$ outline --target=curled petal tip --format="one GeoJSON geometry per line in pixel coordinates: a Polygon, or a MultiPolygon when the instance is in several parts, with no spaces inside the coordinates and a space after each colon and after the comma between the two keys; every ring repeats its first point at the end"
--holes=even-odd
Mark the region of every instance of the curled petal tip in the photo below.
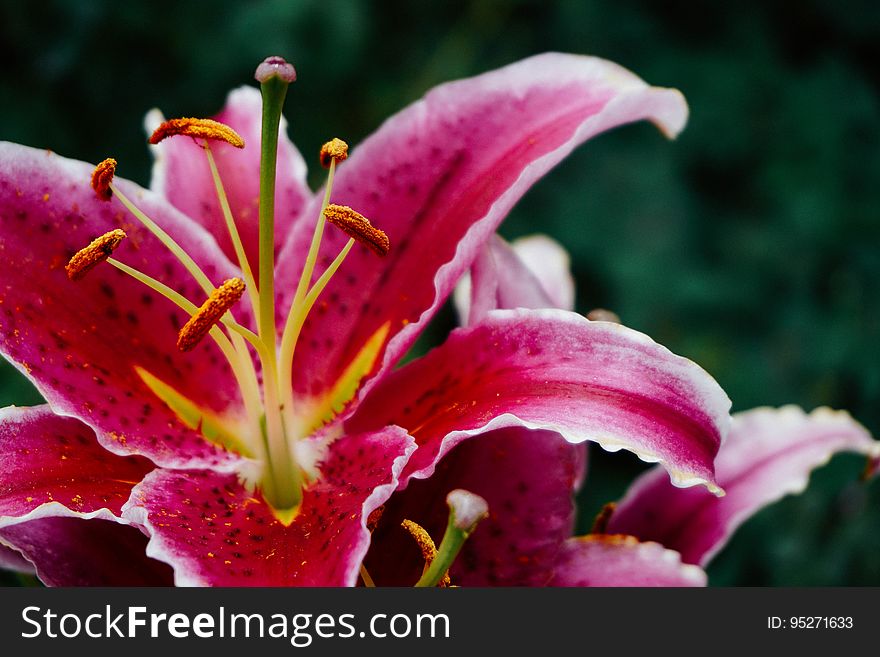
{"type": "Polygon", "coordinates": [[[488,515],[488,505],[485,499],[478,495],[462,489],[455,489],[447,495],[446,501],[452,512],[454,527],[466,533],[470,533],[482,519],[488,515]]]}
{"type": "Polygon", "coordinates": [[[254,78],[259,82],[264,83],[273,77],[277,77],[283,81],[289,83],[296,81],[296,72],[294,67],[283,58],[279,56],[269,56],[257,67],[254,78]]]}

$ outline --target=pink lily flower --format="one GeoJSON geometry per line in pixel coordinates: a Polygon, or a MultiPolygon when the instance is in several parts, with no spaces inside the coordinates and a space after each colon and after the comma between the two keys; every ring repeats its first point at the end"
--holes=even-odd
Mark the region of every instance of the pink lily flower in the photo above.
{"type": "MultiPolygon", "coordinates": [[[[437,531],[443,517],[434,500],[444,489],[464,487],[486,498],[491,514],[464,549],[450,574],[461,585],[662,586],[706,585],[704,567],[721,550],[736,529],[753,514],[786,495],[804,491],[811,472],[842,450],[864,454],[870,458],[866,475],[876,474],[880,444],[845,412],[821,408],[809,414],[791,405],[779,409],[759,408],[735,414],[730,431],[715,460],[716,481],[727,493],[720,498],[702,487],[674,487],[662,466],[656,466],[637,478],[619,503],[606,506],[589,535],[573,537],[575,518],[572,496],[583,485],[586,472],[586,445],[573,445],[557,433],[518,427],[489,432],[452,449],[430,478],[393,497],[376,532],[367,563],[373,575],[401,583],[413,574],[384,568],[387,553],[398,555],[396,563],[405,563],[412,549],[394,528],[399,519],[422,509],[428,531],[437,531]]],[[[502,308],[573,307],[574,289],[567,252],[549,237],[533,236],[508,244],[496,236],[486,244],[455,292],[456,305],[463,324],[479,324],[502,308]]],[[[612,319],[608,311],[592,312],[590,316],[612,319]]]]}
{"type": "MultiPolygon", "coordinates": [[[[469,540],[494,537],[500,517],[511,533],[520,523],[565,525],[583,460],[581,443],[588,440],[662,464],[675,487],[699,485],[720,494],[713,464],[727,429],[729,401],[708,373],[633,330],[584,318],[565,310],[495,310],[420,360],[392,371],[517,200],[540,177],[593,134],[646,118],[672,138],[685,124],[687,107],[678,91],[651,87],[619,66],[593,58],[547,53],[480,76],[443,85],[387,121],[346,160],[342,142],[329,142],[322,154],[329,171],[324,193],[314,195],[305,184],[305,163],[278,123],[285,90],[296,74],[285,61],[272,57],[256,70],[263,94],[249,87],[232,92],[216,123],[186,119],[159,126],[152,191],[113,177],[113,162],[94,167],[12,143],[0,147],[0,351],[40,389],[47,406],[5,409],[0,424],[0,540],[4,564],[27,559],[46,584],[343,585],[396,583],[392,552],[374,553],[364,569],[374,510],[455,468],[461,448],[487,449],[504,435],[520,441],[522,426],[559,436],[557,454],[538,446],[525,490],[515,477],[502,478],[492,454],[462,464],[461,477],[498,481],[498,495],[486,493],[490,515],[469,540]],[[550,473],[568,482],[565,495],[529,486],[550,473]]],[[[549,583],[570,584],[580,578],[582,554],[577,549],[549,583]]],[[[481,506],[465,494],[448,498],[453,517],[481,506]]],[[[427,503],[406,518],[434,532],[427,503]]],[[[656,549],[638,547],[636,559],[654,561],[656,549]]],[[[431,503],[446,508],[448,486],[431,503]]]]}

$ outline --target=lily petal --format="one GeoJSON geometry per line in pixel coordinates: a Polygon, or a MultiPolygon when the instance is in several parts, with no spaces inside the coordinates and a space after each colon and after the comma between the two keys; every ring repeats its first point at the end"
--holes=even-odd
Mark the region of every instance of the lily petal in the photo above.
{"type": "Polygon", "coordinates": [[[148,460],[138,457],[120,457],[109,452],[99,445],[92,430],[77,419],[55,415],[46,405],[29,408],[8,407],[0,410],[0,523],[0,527],[58,513],[82,516],[102,511],[109,517],[119,514],[132,489],[154,467],[148,460]]]}
{"type": "MultiPolygon", "coordinates": [[[[212,142],[211,147],[241,239],[253,271],[257,272],[259,227],[258,216],[262,102],[259,90],[252,87],[242,87],[231,92],[222,111],[212,118],[231,127],[244,139],[245,146],[242,150],[222,142],[212,142]]],[[[184,138],[165,139],[151,148],[155,158],[150,188],[162,195],[175,207],[204,226],[214,237],[232,262],[238,262],[218,200],[214,182],[202,147],[195,140],[184,138]]],[[[282,118],[278,142],[276,201],[276,230],[278,235],[287,235],[303,208],[313,197],[306,181],[307,168],[302,156],[288,138],[286,121],[282,118]]],[[[161,113],[155,110],[146,117],[147,128],[150,133],[162,120],[161,113]]]]}
{"type": "MultiPolygon", "coordinates": [[[[598,133],[629,122],[649,118],[671,137],[683,127],[687,116],[686,102],[676,90],[652,88],[624,68],[600,59],[549,52],[471,79],[444,84],[390,119],[339,167],[331,201],[353,207],[369,218],[390,237],[391,251],[380,263],[372,253],[357,245],[323,294],[333,304],[309,316],[296,351],[295,389],[300,396],[317,396],[328,390],[371,336],[389,322],[385,353],[375,369],[387,372],[414,341],[516,201],[539,179],[577,146],[598,133]]],[[[298,223],[280,255],[279,280],[297,281],[318,209],[316,200],[306,212],[307,221],[298,223]]],[[[338,231],[327,231],[321,253],[323,262],[329,262],[339,251],[347,238],[338,231]]],[[[277,306],[283,316],[290,298],[277,306]]]]}
{"type": "Polygon", "coordinates": [[[418,523],[439,541],[446,526],[449,510],[444,498],[449,491],[462,487],[488,501],[489,513],[469,538],[450,572],[453,584],[465,586],[543,586],[552,574],[557,554],[574,529],[573,494],[585,471],[586,444],[572,445],[556,433],[512,427],[482,434],[459,444],[442,459],[431,478],[413,482],[403,491],[396,493],[386,505],[380,523],[373,533],[373,540],[366,564],[371,575],[378,585],[411,586],[421,575],[423,562],[417,545],[400,525],[405,518],[418,523]]]}
{"type": "Polygon", "coordinates": [[[123,514],[126,518],[146,528],[151,538],[146,554],[174,567],[176,585],[255,586],[353,586],[357,580],[359,567],[370,543],[365,519],[394,492],[402,466],[414,448],[411,437],[397,427],[370,434],[342,436],[333,443],[320,467],[321,475],[305,492],[300,512],[289,526],[283,526],[260,498],[247,492],[233,476],[207,471],[155,471],[136,488],[123,514]]]}
{"type": "Polygon", "coordinates": [[[669,486],[661,470],[650,470],[635,481],[618,506],[608,525],[608,531],[632,534],[644,540],[654,540],[679,551],[686,562],[705,566],[743,522],[763,507],[789,494],[802,492],[806,488],[811,471],[827,462],[836,452],[851,451],[870,455],[880,453],[880,443],[873,440],[865,429],[844,412],[820,408],[808,414],[793,405],[778,409],[758,408],[734,415],[729,437],[720,450],[716,463],[717,481],[728,492],[724,498],[717,498],[697,489],[681,490],[669,486]]]}
{"type": "Polygon", "coordinates": [[[728,424],[730,402],[715,381],[697,365],[668,351],[641,333],[616,324],[589,321],[565,310],[494,310],[479,326],[454,331],[444,344],[388,376],[373,389],[346,426],[354,431],[393,424],[406,428],[420,446],[407,465],[402,481],[430,476],[438,459],[464,438],[496,428],[519,426],[556,431],[572,442],[595,441],[611,452],[626,448],[648,462],[662,462],[676,486],[703,484],[716,491],[713,462],[728,424]]]}
{"type": "MultiPolygon", "coordinates": [[[[167,300],[106,264],[79,281],[69,281],[64,271],[68,258],[98,235],[122,226],[129,236],[117,252],[118,258],[166,283],[194,301],[205,296],[175,258],[114,200],[101,202],[89,185],[92,167],[40,150],[4,143],[0,145],[0,350],[34,383],[56,412],[75,416],[96,430],[100,442],[108,449],[120,454],[140,453],[165,466],[230,467],[237,459],[206,442],[199,433],[186,427],[146,386],[134,369],[141,366],[200,406],[220,414],[240,414],[239,388],[219,350],[208,340],[187,355],[176,350],[177,331],[188,317],[167,300]]],[[[155,195],[119,179],[116,184],[179,241],[212,280],[219,282],[237,273],[206,232],[155,195]]]]}
{"type": "Polygon", "coordinates": [[[469,273],[462,278],[455,289],[454,300],[461,324],[466,326],[475,324],[482,320],[490,310],[521,308],[558,308],[574,310],[574,282],[569,270],[570,262],[568,254],[559,243],[546,236],[535,235],[520,239],[509,244],[497,235],[493,235],[479,253],[469,273]]]}
{"type": "Polygon", "coordinates": [[[35,566],[39,578],[48,585],[135,585],[170,582],[163,565],[147,559],[145,553],[146,539],[137,529],[121,525],[121,508],[134,487],[154,466],[144,458],[115,456],[99,445],[92,430],[74,418],[56,416],[46,405],[32,408],[5,408],[0,411],[0,542],[12,548],[35,566]]]}
{"type": "Polygon", "coordinates": [[[33,564],[22,556],[19,551],[7,546],[0,544],[0,569],[34,575],[35,571],[33,564]]]}
{"type": "Polygon", "coordinates": [[[12,544],[36,565],[36,574],[43,583],[50,586],[172,586],[172,571],[167,565],[146,556],[147,537],[137,528],[98,518],[87,520],[74,517],[55,516],[42,518],[3,528],[0,532],[0,541],[12,544]]]}
{"type": "Polygon", "coordinates": [[[639,586],[672,587],[704,587],[707,582],[706,574],[697,566],[683,563],[679,554],[657,543],[649,542],[640,542],[632,536],[593,534],[570,539],[559,555],[555,574],[549,582],[550,586],[569,587],[593,586],[606,587],[639,586]]]}

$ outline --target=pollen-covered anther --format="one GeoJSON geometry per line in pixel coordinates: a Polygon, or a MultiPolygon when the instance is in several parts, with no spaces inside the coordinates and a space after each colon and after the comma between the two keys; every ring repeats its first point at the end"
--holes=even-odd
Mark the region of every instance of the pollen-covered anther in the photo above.
{"type": "Polygon", "coordinates": [[[70,260],[66,266],[67,275],[70,280],[78,280],[82,278],[97,265],[108,259],[126,236],[125,232],[120,229],[114,229],[93,240],[90,244],[76,253],[70,260]]]}
{"type": "Polygon", "coordinates": [[[320,154],[320,163],[323,168],[329,168],[333,160],[338,163],[348,158],[348,144],[337,138],[335,138],[327,142],[321,147],[320,154]]]}
{"type": "Polygon", "coordinates": [[[237,148],[243,148],[245,143],[242,137],[230,127],[215,120],[198,118],[178,118],[165,121],[156,128],[149,139],[149,144],[156,144],[169,137],[181,135],[197,138],[223,141],[237,148]]]}
{"type": "Polygon", "coordinates": [[[112,196],[112,191],[110,187],[114,177],[117,164],[116,160],[112,158],[107,158],[97,165],[93,172],[91,180],[91,185],[99,198],[105,201],[109,201],[112,196]]]}
{"type": "Polygon", "coordinates": [[[177,345],[180,350],[186,352],[194,348],[223,316],[241,297],[245,290],[245,283],[240,279],[234,278],[226,281],[212,292],[205,302],[188,321],[179,332],[177,345]]]}
{"type": "Polygon", "coordinates": [[[331,204],[324,209],[324,216],[328,221],[339,228],[348,235],[366,246],[381,256],[386,256],[390,249],[390,242],[388,236],[381,230],[371,225],[370,221],[365,217],[349,207],[331,204]]]}
{"type": "MultiPolygon", "coordinates": [[[[433,540],[426,530],[420,525],[405,518],[400,525],[407,530],[416,542],[422,553],[426,566],[430,565],[437,556],[437,549],[433,540]]],[[[437,585],[441,587],[447,587],[452,583],[447,572],[437,585]]]]}

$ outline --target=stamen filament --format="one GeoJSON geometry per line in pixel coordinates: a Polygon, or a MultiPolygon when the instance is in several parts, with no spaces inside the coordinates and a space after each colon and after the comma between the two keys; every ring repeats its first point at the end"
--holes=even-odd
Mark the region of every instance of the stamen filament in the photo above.
{"type": "Polygon", "coordinates": [[[172,237],[159,226],[122,193],[117,186],[110,184],[109,186],[113,193],[128,210],[152,233],[169,249],[199,284],[207,296],[215,289],[210,280],[196,263],[172,237]]]}
{"type": "Polygon", "coordinates": [[[286,400],[287,406],[284,413],[288,419],[288,425],[293,427],[293,384],[292,375],[293,359],[297,342],[306,318],[317,299],[332,277],[340,267],[356,242],[351,237],[338,255],[322,274],[305,296],[301,303],[291,307],[284,333],[284,337],[287,341],[282,340],[280,356],[281,369],[279,383],[281,390],[282,399],[286,400]]]}
{"type": "Polygon", "coordinates": [[[292,384],[292,357],[302,324],[296,320],[300,313],[303,299],[307,292],[315,267],[326,220],[324,216],[324,211],[329,203],[333,182],[336,160],[331,158],[324,194],[307,256],[284,327],[282,337],[280,349],[280,361],[281,365],[279,385],[281,389],[282,399],[286,400],[288,407],[288,414],[292,413],[293,407],[292,384]]]}
{"type": "Polygon", "coordinates": [[[259,305],[259,292],[233,216],[229,205],[228,200],[209,142],[205,141],[203,146],[209,165],[220,205],[233,246],[244,278],[252,308],[256,314],[259,305]]]}
{"type": "MultiPolygon", "coordinates": [[[[258,428],[261,405],[257,380],[250,357],[242,358],[242,353],[234,348],[229,339],[216,325],[208,333],[221,350],[228,362],[241,391],[245,409],[252,427],[258,428]]],[[[181,294],[157,280],[111,257],[106,262],[140,282],[177,305],[191,316],[198,311],[198,307],[181,294]]],[[[221,321],[238,326],[230,320],[224,317],[221,321]]],[[[240,327],[245,332],[252,333],[246,329],[240,327]]]]}
{"type": "MultiPolygon", "coordinates": [[[[107,259],[108,263],[139,281],[174,303],[191,315],[198,310],[198,306],[176,291],[158,280],[111,257],[107,259]]],[[[258,350],[263,350],[265,347],[259,337],[247,328],[242,326],[229,317],[227,313],[220,321],[225,326],[247,340],[258,350]]]]}
{"type": "Polygon", "coordinates": [[[373,580],[363,564],[360,567],[360,575],[364,583],[365,587],[374,588],[375,584],[373,580]]]}

